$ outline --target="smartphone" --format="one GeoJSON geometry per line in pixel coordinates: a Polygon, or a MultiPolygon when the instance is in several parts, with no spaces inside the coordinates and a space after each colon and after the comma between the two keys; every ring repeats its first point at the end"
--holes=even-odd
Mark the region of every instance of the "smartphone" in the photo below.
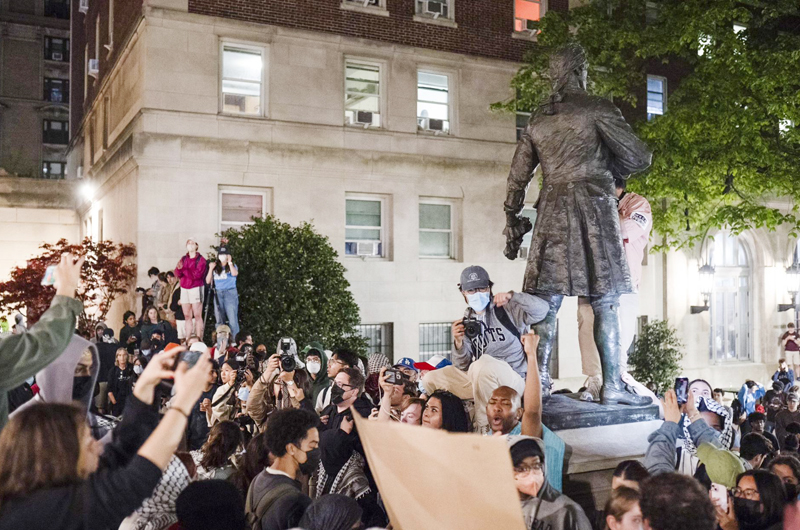
{"type": "Polygon", "coordinates": [[[46,286],[53,286],[55,283],[55,275],[56,265],[51,265],[47,267],[43,279],[42,277],[41,285],[46,286]]]}
{"type": "Polygon", "coordinates": [[[688,400],[688,388],[689,382],[688,378],[680,377],[676,378],[675,387],[675,391],[677,396],[677,400],[678,404],[685,404],[688,400]]]}
{"type": "Polygon", "coordinates": [[[722,511],[727,512],[728,508],[728,492],[725,486],[720,484],[712,483],[711,488],[709,491],[709,497],[713,505],[719,507],[722,511]]]}

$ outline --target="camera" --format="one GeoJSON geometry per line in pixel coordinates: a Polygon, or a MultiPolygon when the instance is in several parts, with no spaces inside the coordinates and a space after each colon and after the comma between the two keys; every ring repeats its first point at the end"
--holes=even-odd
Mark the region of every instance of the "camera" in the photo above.
{"type": "Polygon", "coordinates": [[[476,338],[480,335],[482,323],[477,319],[473,317],[465,317],[462,322],[464,329],[465,336],[470,340],[472,340],[476,338]]]}
{"type": "Polygon", "coordinates": [[[147,289],[146,289],[142,287],[137,287],[135,290],[136,293],[146,293],[147,289]]]}
{"type": "Polygon", "coordinates": [[[393,368],[386,370],[386,382],[395,385],[400,386],[404,385],[404,382],[409,379],[405,374],[396,369],[393,368]]]}
{"type": "Polygon", "coordinates": [[[292,372],[298,367],[294,356],[290,352],[292,339],[282,338],[280,344],[281,353],[280,356],[280,360],[281,370],[285,372],[292,372]]]}

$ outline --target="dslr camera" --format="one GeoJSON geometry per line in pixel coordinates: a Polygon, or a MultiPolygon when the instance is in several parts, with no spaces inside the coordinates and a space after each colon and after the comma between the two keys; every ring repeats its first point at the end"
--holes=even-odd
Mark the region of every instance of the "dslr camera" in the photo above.
{"type": "Polygon", "coordinates": [[[470,316],[463,319],[462,323],[464,327],[465,336],[470,340],[472,340],[476,338],[480,335],[482,323],[477,319],[470,316]]]}
{"type": "Polygon", "coordinates": [[[285,372],[292,372],[298,367],[294,355],[290,354],[291,344],[291,339],[287,338],[282,338],[280,344],[281,353],[280,356],[280,360],[281,370],[285,372]]]}

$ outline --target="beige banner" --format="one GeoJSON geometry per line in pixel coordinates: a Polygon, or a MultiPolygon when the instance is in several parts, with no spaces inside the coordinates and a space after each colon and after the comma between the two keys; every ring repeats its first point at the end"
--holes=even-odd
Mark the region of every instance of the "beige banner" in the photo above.
{"type": "Polygon", "coordinates": [[[490,529],[525,530],[519,498],[514,482],[511,460],[505,437],[483,436],[475,434],[453,434],[445,431],[391,422],[386,423],[367,420],[354,411],[353,416],[371,468],[395,530],[485,530],[490,529]]]}

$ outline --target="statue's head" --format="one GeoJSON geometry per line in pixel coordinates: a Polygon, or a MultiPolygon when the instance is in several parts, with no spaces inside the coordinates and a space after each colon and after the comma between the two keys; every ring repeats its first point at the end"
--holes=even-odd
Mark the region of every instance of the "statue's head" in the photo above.
{"type": "Polygon", "coordinates": [[[553,53],[550,58],[549,69],[549,74],[552,90],[554,94],[559,92],[566,87],[586,89],[587,85],[587,71],[588,65],[584,49],[578,43],[571,43],[564,46],[553,53]]]}

